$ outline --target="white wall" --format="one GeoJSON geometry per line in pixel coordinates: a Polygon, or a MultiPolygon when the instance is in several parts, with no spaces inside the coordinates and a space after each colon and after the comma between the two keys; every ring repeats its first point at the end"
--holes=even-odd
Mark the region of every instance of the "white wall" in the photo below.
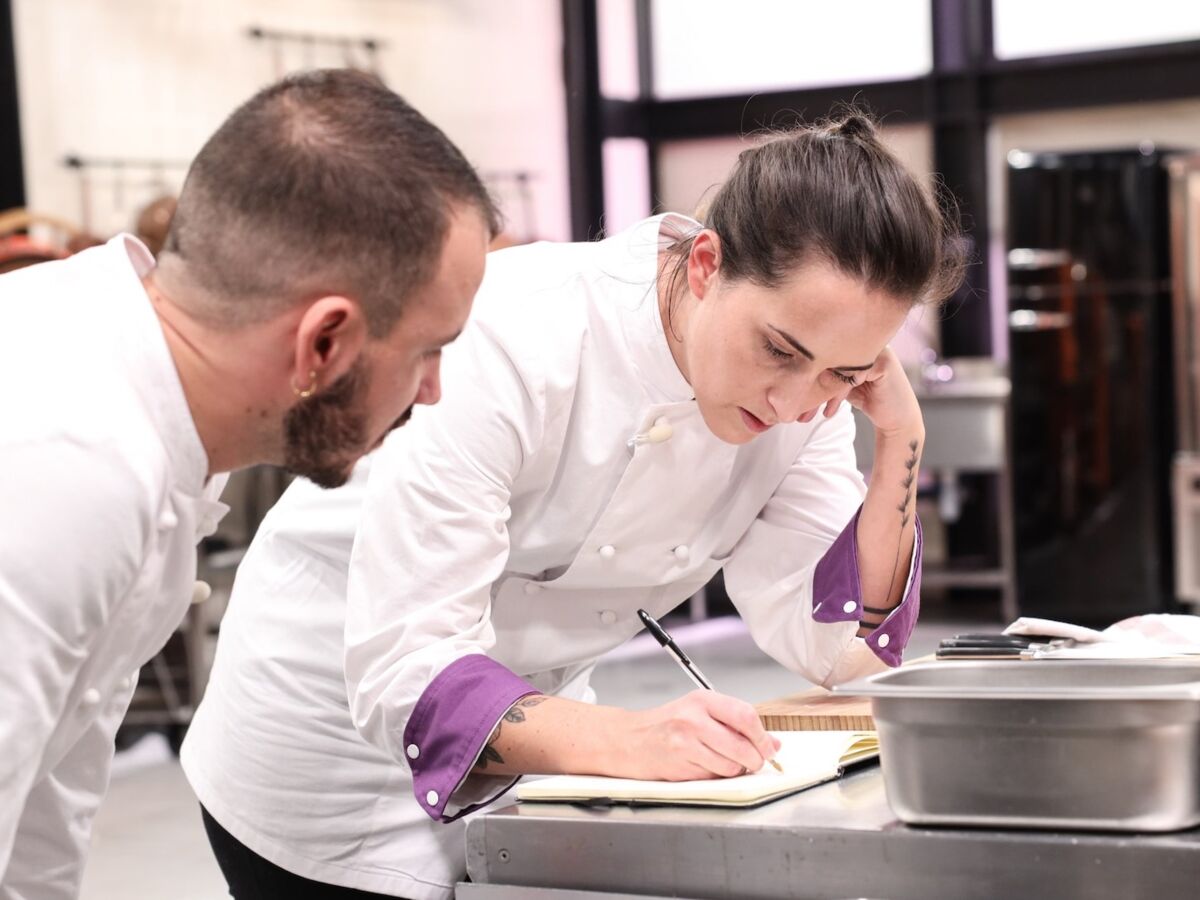
{"type": "MultiPolygon", "coordinates": [[[[561,28],[558,0],[204,0],[13,0],[27,200],[30,208],[80,221],[81,205],[78,175],[60,164],[68,151],[87,156],[189,159],[232,109],[278,75],[270,48],[245,36],[250,26],[351,37],[374,36],[385,42],[378,58],[384,80],[447,132],[484,173],[525,169],[534,173],[534,229],[541,238],[569,239],[565,109],[561,70],[561,28]]],[[[125,175],[120,186],[104,172],[94,178],[92,229],[103,236],[131,226],[136,210],[160,189],[146,173],[125,175]]],[[[330,47],[308,55],[297,46],[283,56],[285,70],[346,64],[342,52],[330,47]]],[[[518,235],[532,229],[514,192],[500,184],[496,192],[518,235]]],[[[183,172],[166,171],[167,187],[177,190],[183,172]]]]}

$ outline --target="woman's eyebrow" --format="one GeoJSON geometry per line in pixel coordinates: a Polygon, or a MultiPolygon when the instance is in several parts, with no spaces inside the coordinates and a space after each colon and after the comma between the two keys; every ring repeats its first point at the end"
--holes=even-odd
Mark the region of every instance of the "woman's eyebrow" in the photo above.
{"type": "MultiPolygon", "coordinates": [[[[768,323],[768,327],[786,342],[808,359],[811,361],[815,359],[814,355],[797,340],[789,334],[775,326],[768,323]]],[[[836,366],[828,367],[836,371],[864,371],[873,368],[874,363],[870,363],[865,365],[852,365],[836,366]]]]}

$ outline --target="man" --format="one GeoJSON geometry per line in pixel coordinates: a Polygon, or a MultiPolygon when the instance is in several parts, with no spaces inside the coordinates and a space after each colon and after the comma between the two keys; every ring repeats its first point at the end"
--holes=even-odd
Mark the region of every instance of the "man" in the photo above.
{"type": "Polygon", "coordinates": [[[405,420],[413,404],[438,402],[440,349],[460,332],[481,279],[487,243],[497,230],[497,213],[472,167],[440,131],[375,79],[351,71],[324,71],[292,77],[259,93],[231,116],[201,150],[188,174],[158,267],[142,245],[127,235],[68,259],[0,277],[0,309],[6,339],[0,362],[0,633],[5,658],[0,675],[0,899],[76,896],[94,812],[107,785],[114,735],[132,693],[133,676],[178,625],[193,592],[196,540],[213,531],[225,508],[216,501],[227,470],[273,462],[328,488],[344,483],[356,461],[405,420]]]}

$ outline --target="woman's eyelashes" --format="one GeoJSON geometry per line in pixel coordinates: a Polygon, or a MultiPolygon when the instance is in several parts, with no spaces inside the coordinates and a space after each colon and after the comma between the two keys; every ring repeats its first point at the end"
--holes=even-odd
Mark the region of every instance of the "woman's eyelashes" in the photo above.
{"type": "Polygon", "coordinates": [[[857,381],[855,377],[850,375],[845,374],[836,370],[829,370],[833,376],[842,382],[850,386],[857,386],[857,381]]]}
{"type": "MultiPolygon", "coordinates": [[[[768,338],[764,340],[764,347],[768,354],[777,361],[784,363],[791,361],[795,359],[795,355],[779,348],[774,342],[768,338]]],[[[852,387],[857,386],[858,382],[855,376],[849,375],[836,370],[830,369],[829,371],[836,379],[845,384],[852,387]]]]}
{"type": "Polygon", "coordinates": [[[789,361],[794,358],[794,354],[785,351],[779,348],[774,342],[769,339],[764,339],[764,346],[768,353],[777,360],[782,361],[789,361]]]}

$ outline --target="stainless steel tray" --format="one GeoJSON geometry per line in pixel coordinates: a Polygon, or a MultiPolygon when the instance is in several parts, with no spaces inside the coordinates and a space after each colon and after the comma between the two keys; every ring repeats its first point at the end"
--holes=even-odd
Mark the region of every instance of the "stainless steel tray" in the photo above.
{"type": "Polygon", "coordinates": [[[870,697],[881,744],[881,761],[889,803],[899,818],[910,824],[1138,831],[1172,831],[1200,825],[1200,663],[1173,661],[978,661],[943,661],[906,666],[841,687],[838,692],[870,697]]]}

